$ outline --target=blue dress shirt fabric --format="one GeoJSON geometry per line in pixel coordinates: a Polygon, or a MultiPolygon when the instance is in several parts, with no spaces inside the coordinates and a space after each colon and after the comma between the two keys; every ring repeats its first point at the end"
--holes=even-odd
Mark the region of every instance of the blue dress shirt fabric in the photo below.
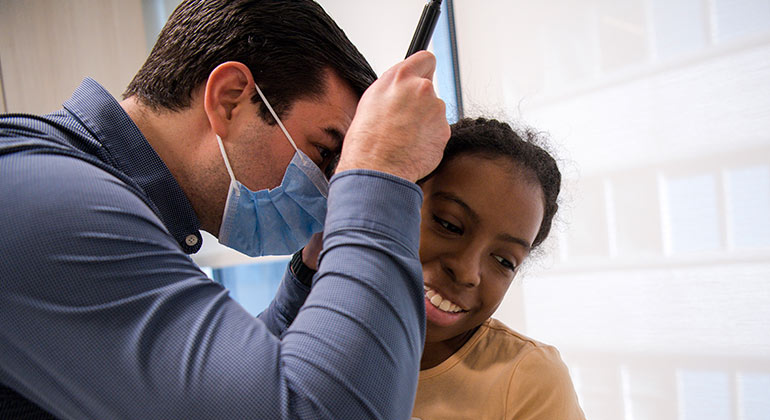
{"type": "Polygon", "coordinates": [[[116,100],[93,80],[86,79],[60,111],[45,116],[7,115],[0,117],[0,260],[0,382],[59,418],[209,418],[268,419],[311,418],[348,419],[408,419],[412,409],[425,330],[421,267],[418,259],[419,211],[423,194],[415,184],[377,171],[355,170],[335,175],[331,181],[323,251],[311,291],[287,275],[272,305],[256,319],[229,297],[223,286],[209,280],[187,256],[201,246],[198,219],[178,183],[116,100]]]}

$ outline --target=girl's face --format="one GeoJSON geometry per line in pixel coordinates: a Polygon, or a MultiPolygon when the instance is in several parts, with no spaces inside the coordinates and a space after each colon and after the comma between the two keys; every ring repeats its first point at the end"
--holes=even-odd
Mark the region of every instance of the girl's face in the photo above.
{"type": "Polygon", "coordinates": [[[529,253],[530,247],[539,230],[544,213],[542,191],[539,185],[523,176],[517,165],[505,157],[491,159],[473,155],[460,155],[447,162],[441,170],[422,184],[425,199],[422,208],[420,255],[426,288],[427,342],[439,342],[459,337],[478,326],[491,316],[501,302],[520,265],[529,253]]]}

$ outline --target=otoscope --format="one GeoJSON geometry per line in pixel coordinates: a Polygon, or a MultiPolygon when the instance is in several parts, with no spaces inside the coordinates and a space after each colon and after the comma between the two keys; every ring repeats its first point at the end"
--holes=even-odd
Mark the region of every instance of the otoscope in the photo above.
{"type": "Polygon", "coordinates": [[[423,9],[422,14],[410,44],[406,57],[407,58],[418,51],[427,49],[437,22],[440,12],[441,0],[428,0],[423,9]]]}

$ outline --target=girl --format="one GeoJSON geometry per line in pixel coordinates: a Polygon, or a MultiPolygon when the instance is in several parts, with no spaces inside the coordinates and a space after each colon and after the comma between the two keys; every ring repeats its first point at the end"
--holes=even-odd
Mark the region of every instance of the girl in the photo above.
{"type": "MultiPolygon", "coordinates": [[[[424,194],[421,219],[420,258],[423,268],[427,329],[417,393],[412,415],[414,419],[429,420],[465,419],[584,420],[568,371],[555,348],[521,335],[490,317],[500,304],[514,277],[531,252],[546,239],[556,212],[561,176],[554,159],[535,143],[537,139],[534,133],[517,134],[507,123],[480,118],[462,120],[452,126],[452,133],[441,162],[434,172],[419,182],[424,194]]],[[[321,246],[319,234],[306,247],[295,255],[282,285],[304,284],[303,291],[285,292],[285,296],[297,295],[296,302],[285,305],[285,325],[273,327],[277,335],[290,324],[310,289],[315,264],[305,266],[304,261],[316,262],[321,246]]],[[[268,310],[280,310],[281,306],[274,302],[268,310]]]]}
{"type": "Polygon", "coordinates": [[[535,144],[535,134],[518,135],[507,123],[480,118],[462,120],[455,124],[441,163],[433,173],[419,182],[424,194],[422,210],[420,256],[424,273],[427,332],[413,417],[419,419],[526,419],[561,420],[584,419],[566,367],[555,348],[523,336],[490,317],[500,304],[515,275],[532,250],[541,244],[548,235],[556,209],[561,177],[554,158],[535,144]]]}

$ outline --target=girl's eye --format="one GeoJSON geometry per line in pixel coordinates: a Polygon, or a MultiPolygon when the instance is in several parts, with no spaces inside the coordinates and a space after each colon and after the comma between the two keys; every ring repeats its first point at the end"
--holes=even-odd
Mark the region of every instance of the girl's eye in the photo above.
{"type": "Polygon", "coordinates": [[[515,264],[514,264],[508,260],[502,257],[495,255],[494,258],[504,267],[512,271],[516,268],[515,264]]]}
{"type": "Polygon", "coordinates": [[[440,225],[441,225],[443,229],[454,234],[461,234],[463,233],[462,229],[456,226],[449,222],[438,217],[434,216],[434,220],[440,225]]]}

